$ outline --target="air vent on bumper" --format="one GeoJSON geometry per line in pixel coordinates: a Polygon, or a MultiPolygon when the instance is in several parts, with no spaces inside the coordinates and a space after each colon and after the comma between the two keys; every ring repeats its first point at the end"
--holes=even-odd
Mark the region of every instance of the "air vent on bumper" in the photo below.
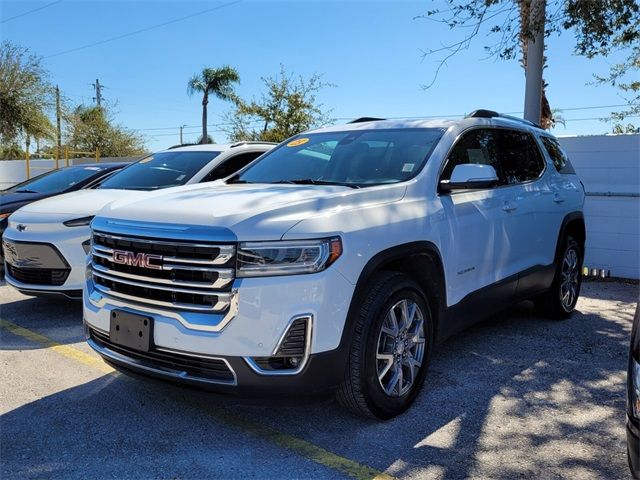
{"type": "Polygon", "coordinates": [[[292,320],[284,335],[280,340],[272,356],[266,357],[257,357],[245,358],[250,367],[257,373],[264,375],[291,375],[299,373],[305,366],[310,353],[312,326],[312,315],[297,316],[292,320]]]}

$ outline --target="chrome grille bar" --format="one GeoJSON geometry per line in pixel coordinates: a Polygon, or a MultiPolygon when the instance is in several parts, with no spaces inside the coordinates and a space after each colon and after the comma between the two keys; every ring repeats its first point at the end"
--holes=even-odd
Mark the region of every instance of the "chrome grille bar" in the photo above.
{"type": "Polygon", "coordinates": [[[233,263],[236,253],[236,245],[222,244],[189,243],[181,240],[177,242],[107,234],[97,231],[93,235],[91,254],[91,271],[95,289],[103,295],[144,304],[198,312],[223,313],[229,310],[233,300],[231,288],[235,275],[235,267],[233,263]],[[154,258],[153,265],[142,262],[123,261],[117,255],[118,261],[113,260],[116,250],[142,259],[146,254],[154,258]]]}
{"type": "Polygon", "coordinates": [[[219,274],[218,278],[213,282],[203,282],[187,281],[159,278],[133,274],[110,269],[98,264],[93,264],[92,269],[96,272],[125,279],[137,280],[142,282],[157,283],[176,286],[177,287],[211,288],[216,289],[223,288],[231,283],[234,277],[234,273],[232,269],[206,269],[210,272],[214,272],[219,274]]]}

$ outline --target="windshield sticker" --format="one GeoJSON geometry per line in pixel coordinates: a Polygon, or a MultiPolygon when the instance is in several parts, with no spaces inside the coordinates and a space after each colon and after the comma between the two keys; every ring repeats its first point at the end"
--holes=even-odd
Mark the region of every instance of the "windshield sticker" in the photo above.
{"type": "Polygon", "coordinates": [[[413,163],[405,163],[402,168],[402,172],[404,173],[411,172],[414,170],[415,164],[413,163]]]}
{"type": "Polygon", "coordinates": [[[99,167],[84,167],[84,170],[97,171],[101,170],[100,169],[99,167]]]}
{"type": "Polygon", "coordinates": [[[288,147],[294,147],[299,146],[305,144],[309,141],[309,138],[305,137],[301,138],[299,138],[288,143],[287,146],[288,147]]]}
{"type": "Polygon", "coordinates": [[[153,160],[153,156],[149,157],[143,159],[138,162],[140,163],[147,163],[153,160]]]}

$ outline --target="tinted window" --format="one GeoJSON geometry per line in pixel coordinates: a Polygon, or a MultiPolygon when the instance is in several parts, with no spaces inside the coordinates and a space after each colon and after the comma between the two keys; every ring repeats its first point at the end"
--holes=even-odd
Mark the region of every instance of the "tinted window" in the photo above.
{"type": "Polygon", "coordinates": [[[40,175],[12,187],[6,190],[8,192],[22,192],[55,193],[65,191],[94,176],[100,174],[104,169],[98,166],[76,166],[72,167],[68,167],[56,170],[40,175]]]}
{"type": "Polygon", "coordinates": [[[422,168],[442,134],[442,129],[375,129],[371,130],[340,131],[301,135],[267,153],[259,160],[242,173],[236,181],[252,183],[331,183],[362,186],[400,182],[416,175],[422,168]]]}
{"type": "Polygon", "coordinates": [[[170,151],[153,154],[126,168],[104,181],[99,188],[107,189],[151,190],[182,185],[189,181],[192,177],[221,152],[208,151],[170,151]]]}
{"type": "Polygon", "coordinates": [[[529,181],[538,178],[544,169],[544,162],[540,152],[533,138],[529,133],[520,131],[503,129],[496,129],[495,134],[497,135],[503,179],[505,183],[510,185],[529,181]]]}
{"type": "Polygon", "coordinates": [[[464,134],[451,151],[441,177],[441,180],[450,180],[452,173],[456,165],[465,164],[479,164],[492,166],[496,171],[502,184],[503,179],[497,146],[496,135],[496,130],[488,129],[474,129],[464,134]]]}
{"type": "Polygon", "coordinates": [[[238,154],[234,156],[217,166],[208,174],[203,178],[202,182],[206,182],[215,180],[225,178],[235,173],[246,166],[265,152],[249,152],[238,154]]]}
{"type": "Polygon", "coordinates": [[[566,154],[561,147],[558,141],[554,138],[543,136],[540,138],[544,147],[552,160],[557,171],[564,174],[576,174],[566,154]]]}

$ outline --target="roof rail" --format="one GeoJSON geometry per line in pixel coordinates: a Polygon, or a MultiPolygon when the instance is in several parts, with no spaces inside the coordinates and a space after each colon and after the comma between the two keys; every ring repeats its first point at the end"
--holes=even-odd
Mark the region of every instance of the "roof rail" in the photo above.
{"type": "Polygon", "coordinates": [[[501,118],[525,124],[534,127],[541,128],[540,125],[525,119],[520,118],[509,115],[501,114],[495,111],[484,109],[478,109],[465,116],[465,118],[501,118]]]}
{"type": "Polygon", "coordinates": [[[191,143],[187,143],[183,144],[178,144],[168,147],[167,150],[169,150],[183,147],[197,145],[199,144],[191,143]]]}
{"type": "Polygon", "coordinates": [[[367,122],[374,121],[378,121],[387,120],[383,118],[369,117],[361,117],[348,122],[350,124],[367,122]]]}
{"type": "Polygon", "coordinates": [[[276,142],[258,141],[240,141],[234,143],[230,145],[230,148],[232,148],[244,145],[262,144],[277,145],[277,143],[276,142]]]}

